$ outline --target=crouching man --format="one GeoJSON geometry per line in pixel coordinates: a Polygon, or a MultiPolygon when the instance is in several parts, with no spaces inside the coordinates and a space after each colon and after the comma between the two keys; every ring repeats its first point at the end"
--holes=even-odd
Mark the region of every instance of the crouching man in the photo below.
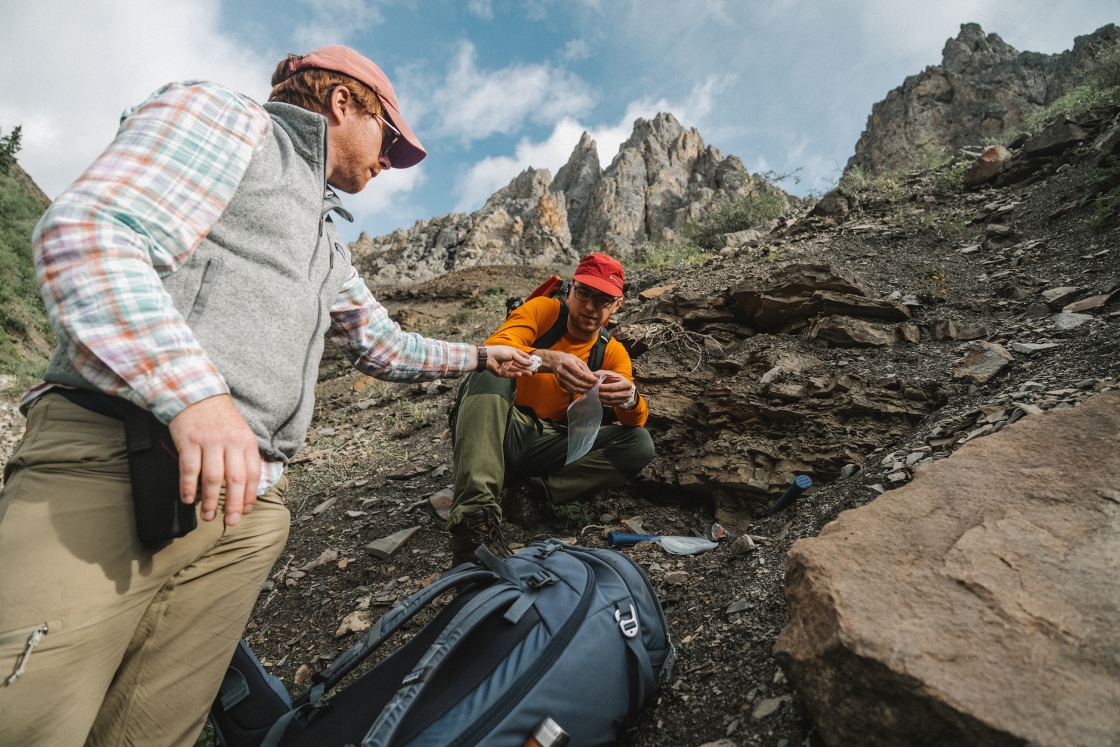
{"type": "Polygon", "coordinates": [[[446,526],[450,533],[454,564],[475,561],[474,551],[483,543],[497,554],[509,553],[501,533],[502,511],[498,500],[503,487],[525,480],[552,505],[560,505],[624,483],[638,474],[654,455],[652,439],[644,427],[649,409],[633,383],[632,363],[623,345],[605,333],[604,326],[622,304],[624,272],[618,260],[603,254],[591,254],[579,264],[564,305],[560,298],[534,297],[513,311],[485,345],[507,345],[539,356],[543,363],[535,375],[513,380],[482,372],[470,375],[459,388],[454,445],[454,500],[446,526]],[[598,396],[604,407],[612,407],[619,424],[602,425],[589,453],[566,465],[568,443],[566,424],[569,402],[591,389],[603,377],[598,396]],[[567,321],[561,337],[550,346],[543,340],[567,309],[567,321]]]}

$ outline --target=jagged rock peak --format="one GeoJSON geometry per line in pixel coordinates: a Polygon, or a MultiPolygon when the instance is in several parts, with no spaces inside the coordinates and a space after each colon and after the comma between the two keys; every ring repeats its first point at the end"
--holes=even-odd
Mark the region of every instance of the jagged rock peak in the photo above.
{"type": "Polygon", "coordinates": [[[661,113],[649,120],[638,119],[630,136],[594,188],[585,221],[570,225],[575,246],[582,252],[598,249],[622,256],[630,255],[646,240],[663,240],[678,235],[690,219],[698,218],[719,192],[753,189],[754,183],[739,159],[733,156],[724,158],[716,148],[706,145],[696,128],[686,130],[671,113],[661,113]]]}
{"type": "Polygon", "coordinates": [[[357,266],[371,284],[404,284],[422,281],[463,267],[496,264],[562,264],[576,262],[581,255],[598,250],[625,257],[633,254],[643,241],[676,237],[690,219],[700,218],[717,194],[753,190],[755,183],[736,156],[723,157],[719,150],[706,144],[696,129],[685,129],[672,114],[662,113],[649,120],[637,119],[632,133],[607,169],[601,169],[596,142],[585,131],[554,181],[547,170],[528,168],[488,199],[483,208],[471,215],[454,214],[417,222],[414,227],[374,239],[364,235],[351,246],[357,266]]]}
{"type": "Polygon", "coordinates": [[[470,215],[455,213],[416,223],[411,229],[399,229],[388,235],[372,239],[364,233],[350,246],[356,266],[370,285],[405,284],[422,281],[463,267],[497,264],[563,264],[575,261],[564,200],[550,191],[551,175],[548,170],[528,168],[488,199],[482,209],[470,215]]]}
{"type": "Polygon", "coordinates": [[[1071,50],[1052,55],[1018,51],[995,34],[986,34],[977,23],[965,23],[957,37],[947,40],[940,63],[908,78],[873,107],[866,126],[846,167],[877,173],[914,167],[924,156],[981,143],[1020,130],[1032,112],[1059,98],[1077,85],[1080,74],[1102,44],[1114,44],[1120,37],[1120,28],[1110,23],[1089,35],[1077,37],[1071,50]]]}

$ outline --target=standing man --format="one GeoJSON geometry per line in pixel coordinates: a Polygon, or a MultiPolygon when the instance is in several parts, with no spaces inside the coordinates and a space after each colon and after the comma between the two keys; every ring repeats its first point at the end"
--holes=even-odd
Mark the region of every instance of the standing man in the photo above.
{"type": "Polygon", "coordinates": [[[325,338],[339,346],[358,370],[398,382],[431,379],[479,369],[500,377],[525,374],[529,356],[508,346],[476,347],[404,334],[367,290],[333,224],[331,212],[351,220],[331,188],[355,194],[384,168],[408,168],[426,155],[401,115],[391,83],[375,64],[348,48],[334,45],[279,63],[269,104],[263,106],[211,82],[172,83],[123,115],[117,137],[87,171],[50,206],[34,233],[35,260],[42,293],[60,344],[42,381],[23,397],[28,431],[6,467],[0,513],[0,745],[193,745],[263,582],[288,537],[284,466],[302,443],[313,413],[314,387],[325,338]],[[197,503],[198,528],[158,544],[140,542],[137,515],[154,481],[136,478],[135,412],[146,435],[169,425],[171,465],[170,505],[197,503]]]}
{"type": "MultiPolygon", "coordinates": [[[[624,268],[614,257],[597,253],[585,257],[577,267],[565,304],[559,298],[535,297],[514,310],[486,344],[509,345],[542,358],[537,375],[516,381],[504,380],[485,372],[469,375],[459,388],[454,447],[454,499],[446,527],[450,530],[454,564],[477,561],[473,553],[481,543],[507,552],[501,531],[502,511],[498,501],[503,486],[528,479],[529,489],[556,506],[623,484],[638,474],[654,456],[653,440],[644,428],[649,409],[634,384],[631,360],[623,345],[605,333],[606,322],[622,307],[624,268]],[[578,460],[566,465],[568,439],[566,425],[568,403],[594,386],[602,378],[598,398],[605,407],[611,407],[620,424],[602,426],[590,451],[578,460]],[[550,345],[541,342],[566,311],[564,334],[550,345]]],[[[510,490],[512,502],[532,500],[510,490]]]]}

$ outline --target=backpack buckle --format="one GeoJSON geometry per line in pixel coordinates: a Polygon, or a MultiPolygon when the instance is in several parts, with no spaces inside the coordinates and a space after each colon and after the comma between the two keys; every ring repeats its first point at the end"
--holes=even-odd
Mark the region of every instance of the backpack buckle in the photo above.
{"type": "Polygon", "coordinates": [[[556,582],[556,578],[546,571],[537,571],[526,579],[526,584],[533,589],[540,589],[548,585],[556,582]]]}
{"type": "Polygon", "coordinates": [[[628,638],[632,638],[636,636],[640,628],[636,610],[632,604],[630,604],[630,615],[627,619],[622,617],[621,605],[615,612],[615,619],[619,624],[621,630],[624,636],[628,638]]]}

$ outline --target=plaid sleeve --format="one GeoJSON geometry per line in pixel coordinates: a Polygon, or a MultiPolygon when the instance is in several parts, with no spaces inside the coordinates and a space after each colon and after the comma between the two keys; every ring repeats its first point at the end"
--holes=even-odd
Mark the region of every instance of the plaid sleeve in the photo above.
{"type": "Polygon", "coordinates": [[[351,273],[330,310],[332,322],[326,337],[339,347],[356,368],[376,378],[394,381],[428,380],[461,373],[468,369],[470,358],[470,345],[462,343],[451,343],[427,338],[415,333],[406,333],[389,318],[387,310],[374,298],[355,269],[351,273]]]}
{"type": "Polygon", "coordinates": [[[51,205],[37,226],[33,238],[37,276],[50,321],[78,371],[98,388],[150,408],[164,423],[192,403],[229,389],[194,337],[160,281],[183,263],[218,220],[242,179],[253,153],[266,141],[271,125],[267,113],[252,101],[212,83],[171,83],[125,114],[115,139],[86,172],[51,205]]]}

